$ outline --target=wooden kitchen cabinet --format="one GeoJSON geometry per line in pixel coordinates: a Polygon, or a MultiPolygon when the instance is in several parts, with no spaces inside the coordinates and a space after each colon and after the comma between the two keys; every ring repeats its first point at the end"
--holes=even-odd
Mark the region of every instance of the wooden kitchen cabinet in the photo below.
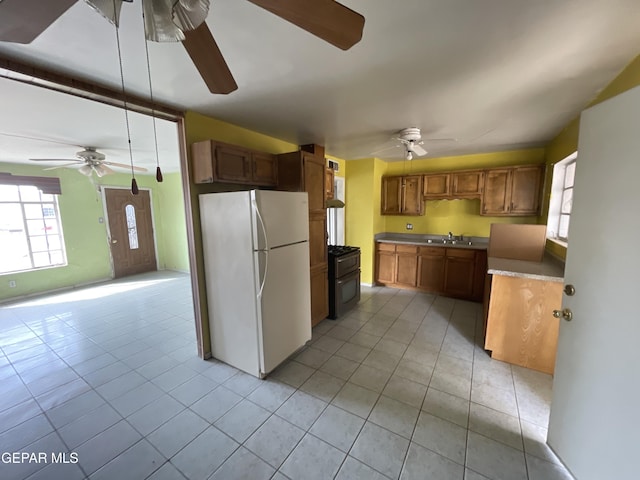
{"type": "Polygon", "coordinates": [[[328,286],[327,239],[325,198],[326,192],[325,188],[326,170],[324,156],[321,149],[317,153],[303,150],[282,154],[276,156],[277,161],[278,189],[288,191],[306,191],[308,195],[309,207],[309,240],[311,287],[311,305],[312,325],[315,325],[328,316],[328,286]]]}
{"type": "Polygon", "coordinates": [[[484,171],[469,171],[455,172],[451,174],[452,179],[451,198],[480,198],[482,194],[483,189],[484,171]]]}
{"type": "Polygon", "coordinates": [[[376,243],[376,282],[381,284],[390,285],[395,283],[396,269],[397,262],[396,261],[395,245],[387,243],[376,243]]]}
{"type": "Polygon", "coordinates": [[[539,214],[540,202],[540,194],[544,170],[543,166],[537,165],[499,169],[493,169],[485,171],[484,188],[481,207],[481,215],[498,216],[512,216],[535,215],[539,214]]]}
{"type": "Polygon", "coordinates": [[[422,291],[426,291],[469,300],[481,301],[484,294],[484,283],[486,271],[486,251],[482,250],[424,246],[378,242],[376,246],[376,283],[388,286],[403,288],[416,288],[422,291]]]}
{"type": "Polygon", "coordinates": [[[441,174],[428,174],[423,176],[423,195],[425,199],[445,199],[450,197],[451,191],[451,173],[443,173],[441,174]]]}
{"type": "Polygon", "coordinates": [[[418,253],[418,247],[413,245],[404,245],[400,244],[396,246],[396,263],[395,284],[402,286],[413,287],[417,286],[418,253]]]}
{"type": "Polygon", "coordinates": [[[423,215],[424,203],[422,187],[422,175],[414,175],[410,176],[382,177],[381,207],[381,213],[384,215],[394,214],[411,215],[423,215]]]}
{"type": "Polygon", "coordinates": [[[492,358],[550,374],[554,372],[559,326],[559,319],[553,317],[553,310],[561,308],[563,283],[493,274],[490,278],[491,286],[484,349],[491,351],[492,358]]]}
{"type": "Polygon", "coordinates": [[[438,293],[443,292],[444,286],[446,249],[438,247],[419,247],[417,284],[417,287],[426,291],[438,293]]]}
{"type": "Polygon", "coordinates": [[[264,152],[255,151],[239,146],[208,140],[194,143],[191,147],[192,155],[192,170],[194,183],[212,183],[216,182],[240,184],[255,186],[275,186],[277,178],[275,156],[264,152]]]}
{"type": "Polygon", "coordinates": [[[447,248],[445,263],[444,294],[448,296],[468,299],[472,298],[473,290],[475,263],[475,251],[462,249],[451,249],[447,248]]]}
{"type": "Polygon", "coordinates": [[[325,200],[329,200],[333,199],[335,195],[334,178],[334,170],[327,167],[325,170],[325,200]]]}

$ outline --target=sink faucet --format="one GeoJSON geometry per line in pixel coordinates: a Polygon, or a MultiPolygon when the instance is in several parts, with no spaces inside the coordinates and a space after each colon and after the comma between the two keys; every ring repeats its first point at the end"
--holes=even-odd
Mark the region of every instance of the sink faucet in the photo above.
{"type": "Polygon", "coordinates": [[[454,237],[451,231],[449,232],[448,233],[448,240],[453,240],[454,238],[454,237]]]}

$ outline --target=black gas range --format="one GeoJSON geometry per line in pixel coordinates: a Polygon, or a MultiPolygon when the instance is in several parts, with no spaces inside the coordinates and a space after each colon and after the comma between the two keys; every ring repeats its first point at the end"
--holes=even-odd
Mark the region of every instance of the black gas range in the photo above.
{"type": "Polygon", "coordinates": [[[342,246],[330,245],[328,248],[329,263],[328,267],[329,293],[329,318],[334,320],[356,305],[360,299],[360,248],[351,246],[342,246]]]}

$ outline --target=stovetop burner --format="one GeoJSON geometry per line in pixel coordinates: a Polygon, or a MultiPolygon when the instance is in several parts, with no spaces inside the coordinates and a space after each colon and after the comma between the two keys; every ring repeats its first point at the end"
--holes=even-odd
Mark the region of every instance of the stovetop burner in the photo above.
{"type": "Polygon", "coordinates": [[[328,245],[328,253],[333,256],[340,256],[354,252],[360,251],[359,247],[334,245],[328,245]]]}

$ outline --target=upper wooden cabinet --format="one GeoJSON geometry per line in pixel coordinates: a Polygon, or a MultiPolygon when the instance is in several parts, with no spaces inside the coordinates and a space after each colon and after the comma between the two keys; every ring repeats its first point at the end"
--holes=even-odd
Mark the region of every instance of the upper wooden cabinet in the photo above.
{"type": "Polygon", "coordinates": [[[411,215],[423,215],[424,203],[422,181],[423,175],[414,175],[410,176],[382,177],[381,207],[381,213],[384,215],[394,214],[411,215]]]}
{"type": "Polygon", "coordinates": [[[511,216],[538,215],[540,206],[540,194],[543,177],[544,167],[536,164],[536,166],[528,166],[499,169],[493,169],[485,171],[484,190],[482,197],[481,215],[496,216],[511,216]]]}
{"type": "Polygon", "coordinates": [[[292,191],[306,191],[308,195],[310,213],[315,212],[326,212],[325,207],[325,178],[326,170],[324,158],[309,152],[301,151],[298,151],[277,155],[278,171],[278,178],[277,187],[279,190],[292,191]]]}
{"type": "Polygon", "coordinates": [[[484,172],[479,170],[471,170],[467,171],[451,172],[433,174],[425,174],[423,177],[423,195],[425,199],[449,199],[472,198],[480,198],[482,194],[483,184],[484,172]]]}
{"type": "Polygon", "coordinates": [[[329,200],[333,199],[335,195],[334,182],[334,170],[327,167],[325,170],[325,200],[329,200]]]}
{"type": "Polygon", "coordinates": [[[484,171],[463,171],[461,172],[455,172],[451,174],[452,180],[451,197],[456,198],[481,198],[483,187],[484,171]]]}
{"type": "Polygon", "coordinates": [[[444,173],[442,174],[428,174],[423,176],[423,196],[427,199],[442,199],[449,198],[451,194],[451,173],[444,173]]]}
{"type": "Polygon", "coordinates": [[[274,155],[263,152],[255,151],[238,146],[208,140],[194,143],[191,147],[192,153],[193,177],[194,183],[209,183],[218,182],[242,184],[260,186],[275,186],[277,178],[277,167],[274,155]]]}

